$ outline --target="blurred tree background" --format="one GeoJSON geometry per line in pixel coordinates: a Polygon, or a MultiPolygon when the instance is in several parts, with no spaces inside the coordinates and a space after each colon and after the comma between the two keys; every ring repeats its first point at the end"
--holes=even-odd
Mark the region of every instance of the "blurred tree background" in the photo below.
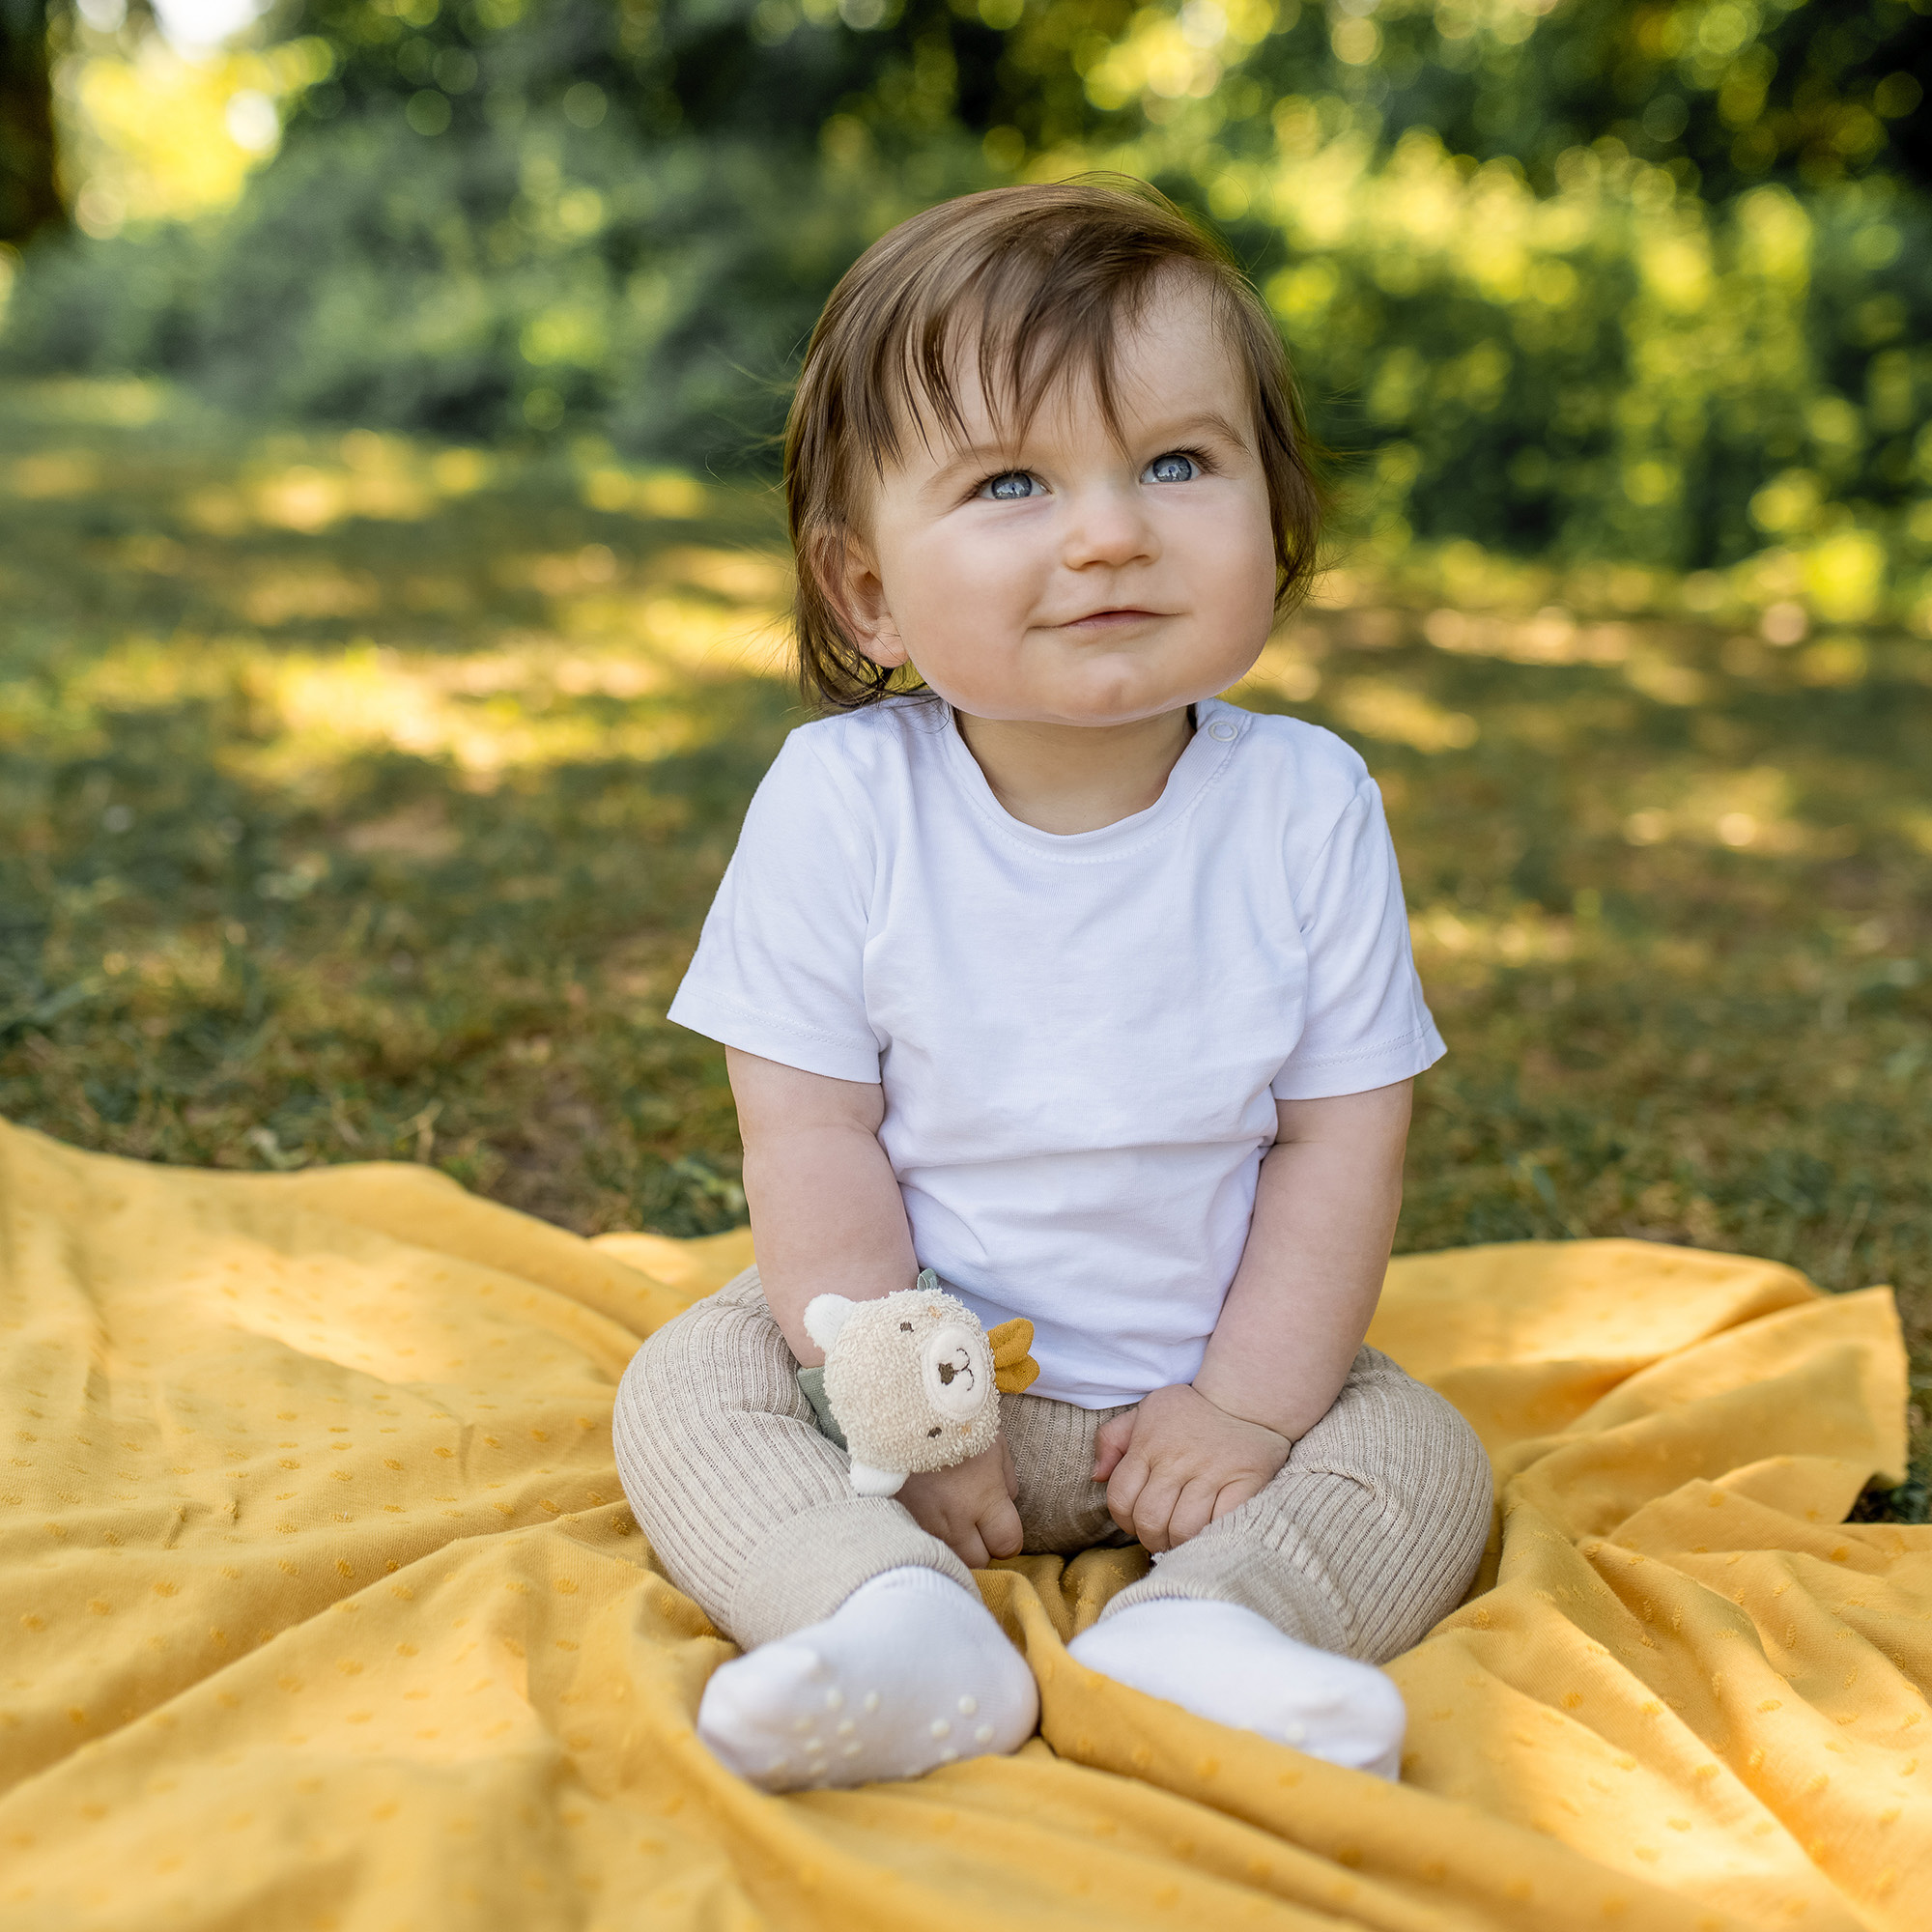
{"type": "MultiPolygon", "coordinates": [[[[795,352],[831,282],[866,242],[932,198],[1003,180],[1113,166],[1149,177],[1217,223],[1267,291],[1296,353],[1322,437],[1352,459],[1362,528],[1381,553],[1460,538],[1514,553],[1724,571],[1755,558],[1746,595],[1801,597],[1831,620],[1932,623],[1932,439],[1921,434],[1932,379],[1932,203],[1922,89],[1932,40],[1932,0],[1208,0],[1133,7],[1121,0],[279,0],[255,30],[230,127],[271,155],[232,204],[184,222],[81,188],[82,236],[47,235],[18,275],[1,353],[15,371],[156,370],[248,411],[473,439],[598,434],[624,455],[728,473],[765,469],[795,352]]],[[[150,17],[96,0],[52,19],[78,123],[116,110],[113,68],[140,74],[150,17]]],[[[0,0],[28,24],[43,0],[0,0]]]]}

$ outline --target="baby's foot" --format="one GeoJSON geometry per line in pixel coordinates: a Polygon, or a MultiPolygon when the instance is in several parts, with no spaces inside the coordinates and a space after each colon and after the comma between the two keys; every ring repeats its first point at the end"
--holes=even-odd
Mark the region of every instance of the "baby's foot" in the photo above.
{"type": "Polygon", "coordinates": [[[707,1683],[698,1713],[697,1735],[729,1769],[770,1792],[915,1777],[942,1763],[1018,1748],[1037,1721],[1037,1693],[1030,1669],[979,1599],[934,1570],[906,1566],[886,1573],[857,1589],[828,1619],[759,1647],[719,1669],[707,1683]]]}
{"type": "Polygon", "coordinates": [[[1396,1778],[1406,1726],[1406,1706],[1393,1681],[1373,1666],[1290,1639],[1255,1612],[1225,1603],[1158,1598],[1104,1618],[1072,1642],[1068,1653],[1084,1666],[1214,1721],[1258,1733],[1338,1765],[1396,1778]]]}

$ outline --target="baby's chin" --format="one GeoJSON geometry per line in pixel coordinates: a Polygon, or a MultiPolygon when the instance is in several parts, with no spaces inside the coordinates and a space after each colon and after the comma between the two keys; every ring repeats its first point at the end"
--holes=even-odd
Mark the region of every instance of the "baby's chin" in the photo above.
{"type": "Polygon", "coordinates": [[[965,696],[947,697],[957,711],[985,721],[1098,729],[1126,726],[1181,711],[1194,699],[1182,695],[1156,697],[1092,699],[1065,693],[1030,699],[1006,696],[978,703],[965,696]]]}
{"type": "Polygon", "coordinates": [[[928,680],[958,711],[986,720],[1099,728],[1128,725],[1173,713],[1217,694],[1242,676],[1245,666],[1193,668],[1193,674],[1167,672],[1144,665],[1111,666],[1093,665],[1070,668],[1060,675],[1030,679],[1017,691],[1009,686],[998,691],[948,690],[943,680],[928,680]]]}

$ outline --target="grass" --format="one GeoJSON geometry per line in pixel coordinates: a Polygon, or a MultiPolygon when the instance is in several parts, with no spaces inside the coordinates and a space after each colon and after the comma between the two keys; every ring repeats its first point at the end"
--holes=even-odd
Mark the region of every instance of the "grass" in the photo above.
{"type": "MultiPolygon", "coordinates": [[[[247,1169],[382,1157],[429,1161],[484,1193],[585,1233],[636,1225],[693,1235],[743,1218],[733,1119],[719,1052],[661,1019],[757,778],[799,715],[779,668],[785,571],[769,498],[614,469],[591,451],[547,458],[247,430],[138,384],[18,388],[0,402],[0,1113],[76,1144],[144,1158],[247,1169]]],[[[1406,867],[1420,962],[1452,1056],[1422,1083],[1400,1246],[1620,1234],[1774,1256],[1833,1290],[1894,1283],[1915,1354],[1918,1469],[1932,1461],[1932,644],[1876,631],[1800,639],[1789,607],[1763,625],[1698,615],[1685,587],[1619,572],[1561,574],[1457,554],[1333,578],[1321,604],[1283,633],[1239,697],[1328,724],[1360,747],[1382,783],[1406,867]]],[[[1890,1506],[1922,1515],[1922,1484],[1890,1506]]]]}

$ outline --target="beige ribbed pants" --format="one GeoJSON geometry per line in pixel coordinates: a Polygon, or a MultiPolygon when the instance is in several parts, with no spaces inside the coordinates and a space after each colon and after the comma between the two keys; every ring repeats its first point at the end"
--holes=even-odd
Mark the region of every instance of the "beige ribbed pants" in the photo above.
{"type": "MultiPolygon", "coordinates": [[[[612,1422],[618,1470],[635,1516],[671,1579],[746,1649],[823,1619],[867,1579],[900,1566],[931,1567],[972,1589],[972,1576],[952,1549],[921,1528],[897,1500],[854,1496],[844,1455],[822,1435],[796,1380],[797,1362],[769,1312],[753,1268],[667,1324],[641,1348],[622,1378],[612,1422]]],[[[1492,1509],[1490,1466],[1474,1434],[1453,1406],[1365,1347],[1329,1412],[1300,1439],[1269,1487],[1158,1560],[1151,1573],[1113,1600],[1105,1615],[1160,1597],[1232,1602],[1260,1613],[1287,1635],[1377,1663],[1407,1648],[1460,1601],[1476,1573],[1492,1509]]],[[[1002,1398],[1002,1425],[1015,1459],[1026,1550],[1064,1553],[1130,1542],[1107,1514],[1104,1486],[1091,1480],[1095,1431],[1120,1408],[1093,1410],[1021,1394],[1002,1398]]]]}

